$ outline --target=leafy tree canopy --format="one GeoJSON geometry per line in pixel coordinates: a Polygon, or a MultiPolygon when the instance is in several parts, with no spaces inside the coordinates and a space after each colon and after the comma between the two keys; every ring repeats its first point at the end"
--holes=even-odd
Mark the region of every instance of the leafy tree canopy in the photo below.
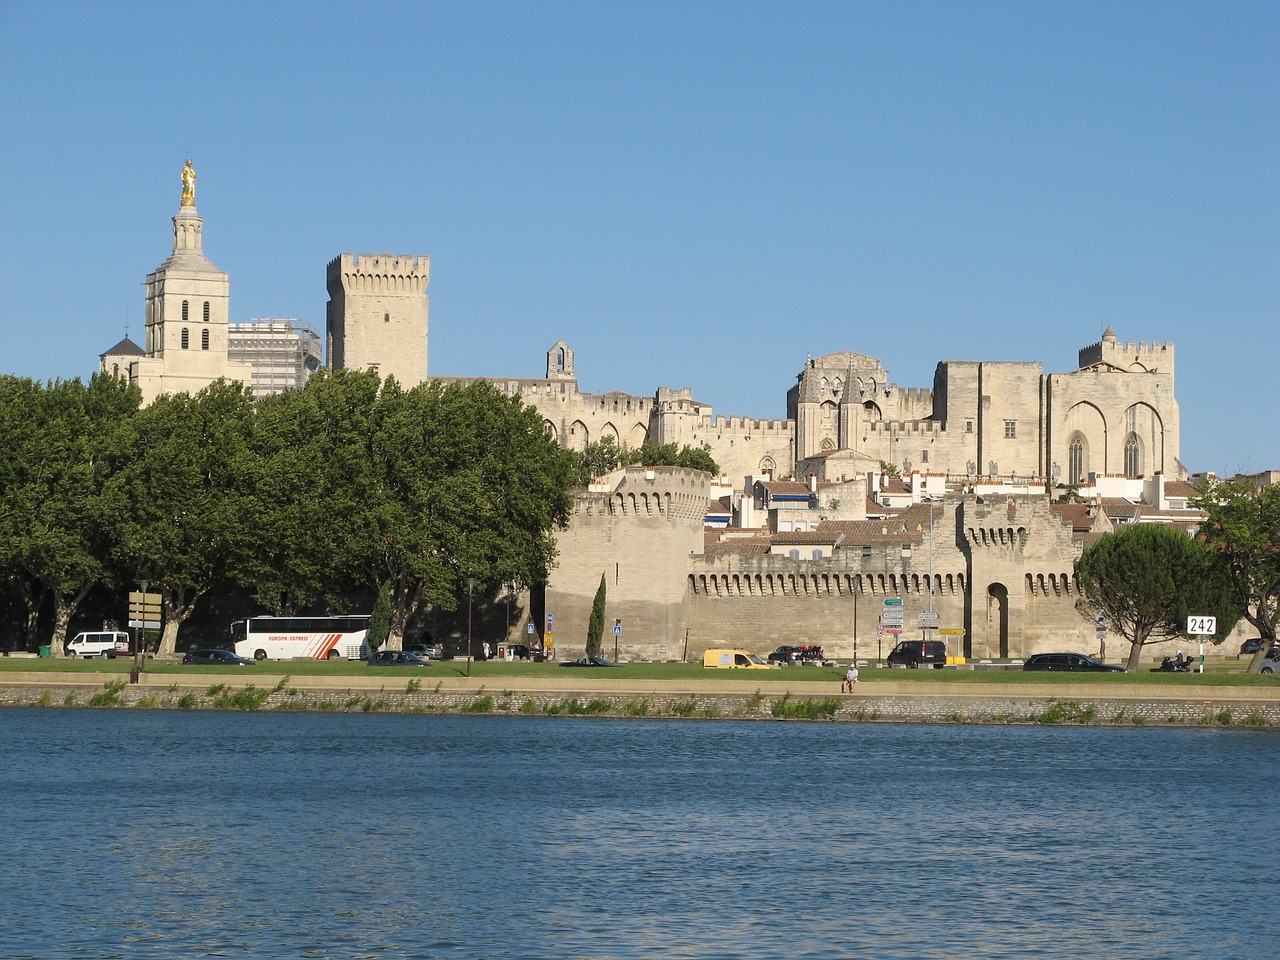
{"type": "Polygon", "coordinates": [[[1249,673],[1257,672],[1275,640],[1280,618],[1280,486],[1272,485],[1259,488],[1248,482],[1210,482],[1194,502],[1208,514],[1201,528],[1201,538],[1228,568],[1237,613],[1250,622],[1264,639],[1248,668],[1249,673]]]}
{"type": "Polygon", "coordinates": [[[1100,611],[1110,627],[1131,641],[1128,669],[1137,670],[1143,645],[1184,636],[1188,615],[1210,615],[1218,617],[1218,641],[1227,635],[1238,620],[1226,571],[1213,552],[1181,531],[1161,524],[1139,523],[1105,535],[1086,549],[1075,565],[1075,572],[1085,596],[1085,606],[1100,611]]]}

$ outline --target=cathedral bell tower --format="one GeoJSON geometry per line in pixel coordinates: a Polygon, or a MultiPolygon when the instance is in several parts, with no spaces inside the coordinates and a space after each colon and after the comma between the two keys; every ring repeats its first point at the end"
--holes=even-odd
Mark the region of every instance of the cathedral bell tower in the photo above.
{"type": "Polygon", "coordinates": [[[230,278],[207,259],[203,251],[203,220],[197,212],[195,200],[196,173],[189,158],[182,171],[182,191],[179,211],[173,218],[173,246],[171,256],[146,278],[145,331],[144,355],[131,365],[131,378],[139,383],[145,405],[163,393],[195,392],[219,378],[251,383],[250,365],[228,362],[229,304],[230,278]]]}

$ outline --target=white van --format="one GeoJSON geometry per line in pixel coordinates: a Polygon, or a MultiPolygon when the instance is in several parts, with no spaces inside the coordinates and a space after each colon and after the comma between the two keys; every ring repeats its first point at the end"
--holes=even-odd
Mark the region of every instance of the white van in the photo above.
{"type": "Polygon", "coordinates": [[[68,642],[65,649],[68,656],[90,658],[97,656],[113,659],[118,655],[127,657],[130,653],[130,642],[128,634],[122,631],[98,631],[94,632],[81,632],[68,642]]]}

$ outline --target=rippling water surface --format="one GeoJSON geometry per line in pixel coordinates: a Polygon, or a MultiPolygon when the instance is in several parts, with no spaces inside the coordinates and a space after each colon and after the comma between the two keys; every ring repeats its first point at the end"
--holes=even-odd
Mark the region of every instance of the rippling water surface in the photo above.
{"type": "Polygon", "coordinates": [[[670,721],[8,709],[0,712],[0,796],[7,819],[0,869],[0,958],[630,958],[1258,958],[1279,956],[1273,816],[1280,785],[1277,735],[1231,731],[955,727],[670,721]]]}

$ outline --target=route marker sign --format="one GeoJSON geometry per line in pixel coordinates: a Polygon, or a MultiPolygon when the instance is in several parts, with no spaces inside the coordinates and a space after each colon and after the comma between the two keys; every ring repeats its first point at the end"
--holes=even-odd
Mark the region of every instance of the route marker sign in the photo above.
{"type": "Polygon", "coordinates": [[[883,601],[883,607],[901,607],[903,603],[902,598],[888,598],[883,601]]]}
{"type": "Polygon", "coordinates": [[[1190,635],[1210,636],[1216,633],[1216,617],[1210,616],[1189,616],[1187,623],[1187,633],[1190,635]]]}

